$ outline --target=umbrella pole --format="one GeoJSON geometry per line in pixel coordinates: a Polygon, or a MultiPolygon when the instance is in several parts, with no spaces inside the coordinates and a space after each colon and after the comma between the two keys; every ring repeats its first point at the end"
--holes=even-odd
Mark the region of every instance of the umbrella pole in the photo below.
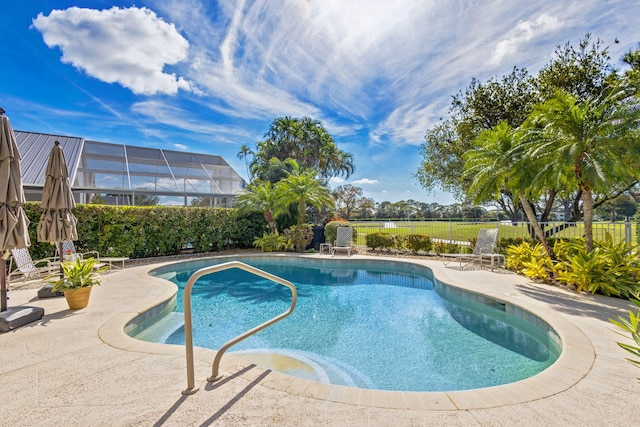
{"type": "Polygon", "coordinates": [[[0,269],[0,306],[0,311],[3,312],[7,310],[7,284],[6,265],[6,261],[4,258],[0,258],[2,261],[2,265],[0,269]]]}
{"type": "Polygon", "coordinates": [[[58,242],[58,252],[59,256],[60,272],[60,279],[63,279],[64,277],[64,272],[62,264],[64,261],[63,242],[58,242]]]}

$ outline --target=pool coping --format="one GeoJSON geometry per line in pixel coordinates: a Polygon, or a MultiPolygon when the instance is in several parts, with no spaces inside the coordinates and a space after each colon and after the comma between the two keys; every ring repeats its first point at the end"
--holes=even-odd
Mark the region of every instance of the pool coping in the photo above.
{"type": "MultiPolygon", "coordinates": [[[[375,257],[363,255],[352,255],[349,259],[384,260],[417,264],[430,268],[437,280],[475,294],[480,294],[519,307],[534,314],[553,328],[562,343],[562,353],[554,364],[535,376],[510,384],[471,390],[443,392],[411,392],[362,389],[338,385],[325,384],[291,376],[259,367],[248,361],[232,354],[224,354],[220,368],[225,378],[239,377],[252,382],[268,371],[270,375],[262,379],[260,384],[265,387],[284,392],[337,403],[383,408],[441,411],[481,409],[520,404],[545,398],[562,392],[572,387],[588,374],[595,362],[595,350],[589,338],[575,325],[544,304],[535,304],[533,309],[525,304],[534,301],[510,286],[504,278],[514,275],[494,273],[502,284],[487,288],[486,284],[464,282],[456,279],[457,271],[432,262],[415,259],[401,259],[390,257],[375,257]]],[[[134,307],[131,311],[123,312],[105,322],[98,331],[100,339],[110,346],[132,352],[160,354],[185,357],[184,346],[152,343],[137,340],[125,334],[125,328],[135,318],[174,298],[177,290],[175,285],[163,279],[148,275],[149,271],[176,261],[137,268],[162,289],[153,300],[134,307]]],[[[328,259],[327,255],[309,254],[252,254],[243,255],[229,255],[210,257],[216,259],[239,259],[258,256],[317,257],[328,259]]],[[[194,358],[199,362],[210,365],[217,351],[195,347],[194,358]]],[[[206,378],[195,378],[200,387],[206,386],[206,378]]],[[[340,256],[335,259],[346,259],[340,256]]]]}

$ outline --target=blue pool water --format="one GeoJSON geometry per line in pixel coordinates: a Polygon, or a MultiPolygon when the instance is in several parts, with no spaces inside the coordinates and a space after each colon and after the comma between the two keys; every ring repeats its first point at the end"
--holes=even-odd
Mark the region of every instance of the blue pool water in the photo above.
{"type": "MultiPolygon", "coordinates": [[[[290,316],[228,350],[251,359],[251,355],[270,353],[283,355],[303,362],[307,369],[284,367],[281,371],[313,380],[373,389],[416,391],[450,391],[485,387],[514,382],[534,375],[550,366],[560,354],[559,346],[546,332],[516,316],[504,312],[499,304],[487,305],[456,296],[446,290],[451,288],[436,281],[428,268],[399,262],[257,257],[241,261],[293,282],[298,289],[298,305],[290,316]]],[[[234,268],[203,277],[194,285],[192,293],[194,345],[216,349],[233,337],[283,312],[289,307],[291,296],[287,288],[234,268]]],[[[150,325],[144,324],[131,334],[139,339],[172,344],[184,344],[183,315],[174,313],[150,325]]],[[[154,274],[172,281],[180,287],[175,311],[183,312],[182,291],[189,276],[195,271],[219,261],[207,260],[181,263],[156,270],[154,274]]]]}

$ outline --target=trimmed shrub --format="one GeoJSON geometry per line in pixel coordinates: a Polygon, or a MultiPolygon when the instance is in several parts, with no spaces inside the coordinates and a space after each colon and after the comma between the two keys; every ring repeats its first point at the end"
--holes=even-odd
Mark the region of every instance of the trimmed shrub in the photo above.
{"type": "MultiPolygon", "coordinates": [[[[78,219],[77,228],[79,239],[74,243],[79,253],[97,249],[101,256],[124,256],[132,258],[139,258],[179,254],[182,247],[189,245],[198,253],[236,248],[251,248],[256,236],[261,235],[267,227],[261,213],[241,214],[236,209],[220,208],[152,206],[136,207],[127,206],[87,205],[76,206],[73,212],[78,219]]],[[[31,244],[29,249],[34,260],[55,255],[55,247],[48,242],[44,243],[37,242],[37,225],[43,211],[38,202],[28,202],[25,206],[25,212],[31,222],[29,228],[31,244]]]]}
{"type": "Polygon", "coordinates": [[[454,254],[461,253],[461,247],[459,244],[455,244],[446,242],[436,242],[432,244],[433,250],[436,254],[443,254],[452,253],[454,254]]]}
{"type": "Polygon", "coordinates": [[[419,251],[427,252],[431,251],[433,245],[431,240],[428,236],[420,235],[407,235],[402,237],[401,242],[403,247],[407,248],[409,250],[416,255],[419,251]]]}
{"type": "Polygon", "coordinates": [[[395,236],[385,233],[378,232],[374,233],[367,234],[365,239],[366,245],[374,250],[378,248],[385,249],[390,249],[395,247],[396,241],[395,236]]]}

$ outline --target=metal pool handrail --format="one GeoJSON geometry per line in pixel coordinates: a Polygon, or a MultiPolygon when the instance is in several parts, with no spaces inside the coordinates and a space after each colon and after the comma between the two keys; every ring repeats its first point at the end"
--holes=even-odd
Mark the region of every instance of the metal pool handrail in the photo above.
{"type": "Polygon", "coordinates": [[[292,313],[295,307],[297,300],[297,291],[293,283],[274,275],[238,261],[229,262],[200,269],[190,276],[186,284],[184,291],[184,317],[185,339],[187,370],[187,388],[181,393],[186,395],[193,394],[199,390],[195,386],[192,326],[191,303],[191,290],[196,281],[202,276],[221,271],[233,268],[238,268],[285,286],[291,290],[292,296],[292,301],[290,306],[286,311],[275,317],[226,342],[217,352],[212,365],[212,376],[207,379],[211,383],[221,378],[218,374],[220,361],[222,356],[227,349],[241,341],[277,322],[292,313]]]}

